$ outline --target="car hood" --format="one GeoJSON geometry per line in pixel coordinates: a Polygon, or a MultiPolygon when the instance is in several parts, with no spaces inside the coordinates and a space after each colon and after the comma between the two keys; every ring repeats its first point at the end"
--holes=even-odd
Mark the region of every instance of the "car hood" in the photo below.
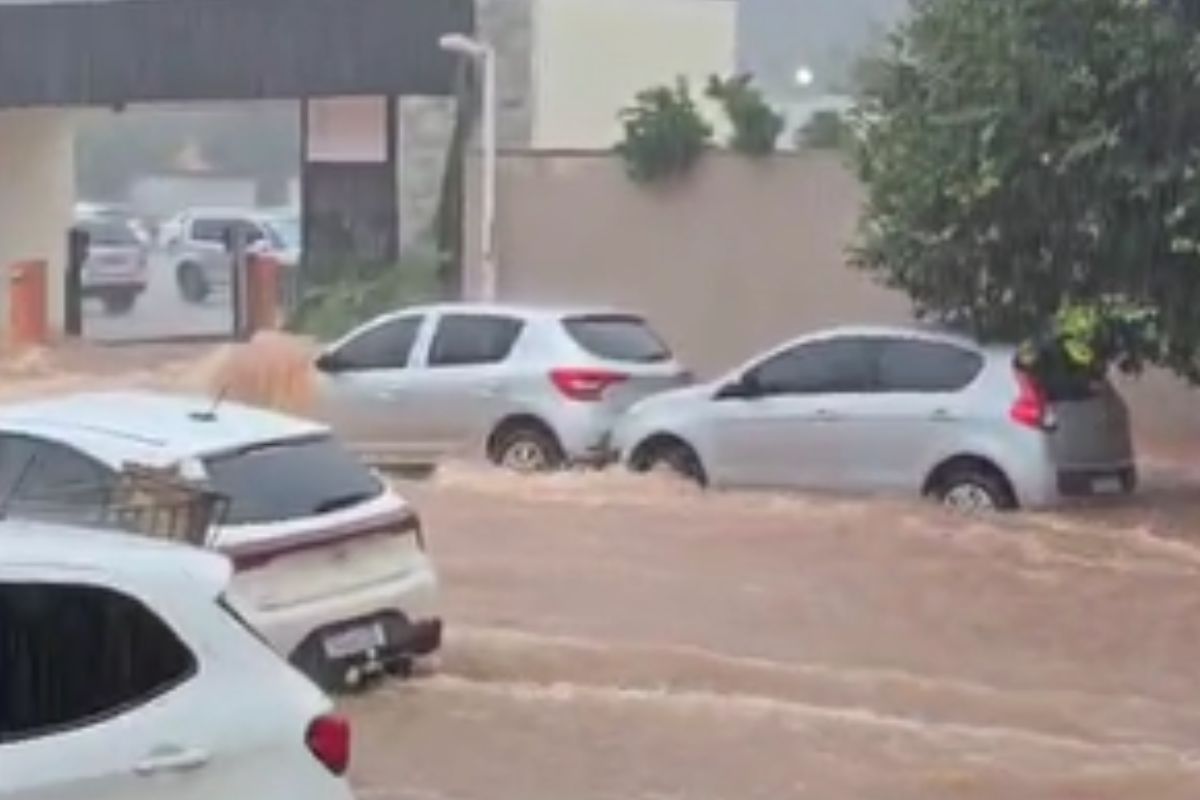
{"type": "Polygon", "coordinates": [[[716,383],[701,383],[675,389],[667,390],[653,395],[639,402],[630,409],[630,415],[639,416],[656,413],[680,406],[710,399],[716,390],[716,383]]]}

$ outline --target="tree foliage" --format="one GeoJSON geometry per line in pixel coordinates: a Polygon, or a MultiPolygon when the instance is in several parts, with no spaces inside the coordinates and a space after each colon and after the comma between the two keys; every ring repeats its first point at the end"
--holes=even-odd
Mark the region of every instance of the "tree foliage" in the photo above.
{"type": "Polygon", "coordinates": [[[633,105],[620,111],[625,138],[615,148],[625,161],[628,174],[636,181],[645,183],[684,175],[691,170],[709,142],[713,132],[698,111],[687,81],[681,78],[674,87],[664,86],[644,90],[637,95],[633,105]]]}
{"type": "Polygon", "coordinates": [[[859,166],[868,196],[853,260],[913,297],[919,313],[969,325],[985,337],[1020,338],[1053,324],[1067,308],[1134,309],[1153,321],[1153,336],[1107,337],[1121,350],[1145,346],[1144,356],[1200,382],[1200,88],[1200,52],[1195,3],[1172,0],[913,0],[913,14],[886,51],[865,70],[856,122],[860,128],[859,166]]]}
{"type": "Polygon", "coordinates": [[[724,79],[716,75],[711,77],[706,92],[708,97],[720,103],[733,128],[729,145],[735,151],[753,157],[763,157],[773,153],[785,125],[785,119],[768,104],[761,93],[753,84],[752,78],[748,73],[724,79]]]}
{"type": "Polygon", "coordinates": [[[838,110],[822,110],[814,113],[805,125],[796,131],[796,143],[799,148],[806,149],[837,150],[849,149],[854,141],[853,128],[838,110]]]}

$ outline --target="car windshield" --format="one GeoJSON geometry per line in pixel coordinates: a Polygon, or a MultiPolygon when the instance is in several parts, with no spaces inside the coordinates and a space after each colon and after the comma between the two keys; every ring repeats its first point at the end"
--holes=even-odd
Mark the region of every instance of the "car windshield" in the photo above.
{"type": "Polygon", "coordinates": [[[225,519],[226,524],[259,524],[297,519],[337,511],[380,496],[385,491],[381,481],[332,437],[320,437],[266,444],[207,459],[206,466],[212,488],[227,498],[229,505],[225,519]]]}
{"type": "Polygon", "coordinates": [[[670,359],[671,351],[640,317],[625,315],[590,315],[567,318],[563,322],[564,327],[577,344],[592,355],[609,360],[645,363],[661,362],[670,359]]]}

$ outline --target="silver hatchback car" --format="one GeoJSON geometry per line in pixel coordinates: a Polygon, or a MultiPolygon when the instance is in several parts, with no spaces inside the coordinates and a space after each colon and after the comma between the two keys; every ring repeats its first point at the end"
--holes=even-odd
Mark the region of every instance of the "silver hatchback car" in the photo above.
{"type": "Polygon", "coordinates": [[[965,338],[918,329],[861,327],[831,330],[792,341],[716,382],[667,393],[640,403],[616,427],[613,447],[630,467],[640,472],[664,465],[703,483],[717,485],[922,494],[963,510],[1049,507],[1067,496],[1128,493],[1134,490],[1137,478],[1127,407],[1108,381],[1050,385],[1015,367],[1015,349],[983,347],[965,338]]]}
{"type": "Polygon", "coordinates": [[[374,319],[326,349],[317,360],[319,412],[352,448],[374,464],[423,467],[449,455],[483,451],[493,462],[521,472],[549,470],[568,463],[600,461],[605,456],[611,427],[624,411],[649,395],[686,384],[690,377],[641,317],[628,313],[591,309],[542,309],[503,305],[458,304],[412,307],[374,319]]]}

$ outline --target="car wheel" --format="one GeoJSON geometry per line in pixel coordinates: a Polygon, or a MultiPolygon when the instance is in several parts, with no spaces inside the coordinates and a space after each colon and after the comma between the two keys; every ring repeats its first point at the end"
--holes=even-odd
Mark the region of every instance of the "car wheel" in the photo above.
{"type": "Polygon", "coordinates": [[[1016,509],[1016,502],[1003,477],[994,471],[976,467],[968,467],[951,471],[944,480],[940,482],[934,494],[939,503],[954,512],[971,515],[1011,510],[1016,509]]]}
{"type": "Polygon", "coordinates": [[[137,297],[137,293],[132,291],[117,291],[107,293],[102,296],[102,301],[106,312],[112,316],[123,315],[129,313],[135,305],[137,297]]]}
{"type": "Polygon", "coordinates": [[[497,437],[492,452],[492,459],[498,465],[508,470],[522,474],[531,474],[556,470],[562,465],[564,459],[560,448],[552,434],[542,428],[531,425],[517,425],[501,432],[497,437]]]}
{"type": "Polygon", "coordinates": [[[177,278],[178,285],[183,298],[191,303],[198,304],[204,302],[210,294],[210,287],[199,265],[191,262],[186,262],[179,267],[177,278]]]}
{"type": "Polygon", "coordinates": [[[634,460],[632,466],[636,472],[665,472],[701,486],[707,483],[706,473],[697,452],[686,443],[675,439],[665,439],[651,442],[641,448],[641,452],[634,460]]]}

